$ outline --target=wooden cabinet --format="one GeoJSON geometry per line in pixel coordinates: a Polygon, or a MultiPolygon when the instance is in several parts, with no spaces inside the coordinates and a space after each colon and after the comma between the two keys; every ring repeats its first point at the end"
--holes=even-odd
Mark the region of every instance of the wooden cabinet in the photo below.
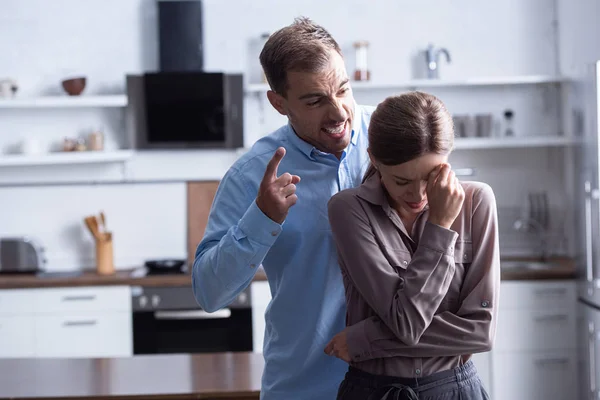
{"type": "Polygon", "coordinates": [[[29,357],[110,357],[129,356],[133,355],[131,299],[129,286],[52,288],[20,290],[6,290],[0,291],[0,336],[0,358],[29,357]]]}
{"type": "Polygon", "coordinates": [[[494,347],[491,353],[492,361],[492,398],[518,400],[560,400],[577,399],[577,368],[576,281],[546,281],[532,282],[507,281],[502,283],[497,331],[494,347]]]}

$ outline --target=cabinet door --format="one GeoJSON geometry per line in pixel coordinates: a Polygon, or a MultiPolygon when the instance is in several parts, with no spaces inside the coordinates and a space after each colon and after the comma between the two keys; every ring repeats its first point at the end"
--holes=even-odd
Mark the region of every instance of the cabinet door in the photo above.
{"type": "Polygon", "coordinates": [[[85,287],[63,288],[51,288],[37,289],[35,297],[36,302],[35,311],[38,314],[55,313],[59,314],[72,312],[119,311],[131,311],[131,294],[129,286],[108,286],[106,287],[85,287]]]}
{"type": "Polygon", "coordinates": [[[563,350],[551,352],[523,352],[494,354],[493,380],[494,384],[493,399],[528,400],[572,400],[577,399],[577,375],[576,371],[577,361],[576,351],[563,350]]]}
{"type": "Polygon", "coordinates": [[[87,313],[79,312],[79,313],[39,315],[36,317],[35,326],[36,356],[41,357],[112,357],[129,356],[133,355],[132,322],[132,313],[114,312],[110,313],[92,312],[87,313]]]}
{"type": "Polygon", "coordinates": [[[0,316],[0,358],[8,358],[33,357],[35,353],[34,322],[33,316],[27,315],[23,316],[0,316]]]}
{"type": "Polygon", "coordinates": [[[253,329],[253,351],[257,353],[263,353],[263,346],[265,330],[265,313],[269,303],[271,300],[271,294],[269,285],[267,281],[257,281],[252,283],[251,288],[252,319],[253,329]]]}
{"type": "Polygon", "coordinates": [[[500,352],[547,350],[560,349],[575,349],[577,345],[576,320],[576,307],[565,304],[560,308],[552,308],[540,310],[527,310],[505,309],[499,311],[498,319],[497,332],[495,340],[494,349],[500,352]]]}

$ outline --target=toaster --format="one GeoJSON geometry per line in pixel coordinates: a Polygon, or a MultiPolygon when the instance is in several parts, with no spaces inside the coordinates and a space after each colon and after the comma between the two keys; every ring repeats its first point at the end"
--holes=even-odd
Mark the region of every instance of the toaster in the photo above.
{"type": "Polygon", "coordinates": [[[8,237],[0,238],[0,273],[17,273],[38,272],[43,270],[46,262],[44,255],[44,249],[35,239],[24,236],[19,237],[8,237]]]}

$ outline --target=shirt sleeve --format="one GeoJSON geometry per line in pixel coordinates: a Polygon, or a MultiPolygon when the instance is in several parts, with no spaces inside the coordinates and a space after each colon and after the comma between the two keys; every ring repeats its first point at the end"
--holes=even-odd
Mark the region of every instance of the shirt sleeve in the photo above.
{"type": "Polygon", "coordinates": [[[490,351],[495,337],[498,309],[498,304],[500,285],[500,261],[496,203],[492,189],[485,185],[474,198],[472,222],[473,260],[466,273],[460,295],[461,304],[456,314],[446,311],[436,315],[417,343],[413,345],[407,345],[377,317],[369,318],[347,328],[347,341],[351,358],[355,362],[378,358],[401,356],[410,357],[429,357],[462,355],[490,351]]]}
{"type": "Polygon", "coordinates": [[[204,237],[197,247],[192,272],[192,284],[194,296],[201,307],[210,313],[227,306],[234,300],[237,295],[249,285],[258,268],[282,230],[282,226],[269,218],[258,208],[255,201],[256,193],[246,183],[242,174],[234,169],[230,169],[221,180],[212,204],[204,237]]]}
{"type": "Polygon", "coordinates": [[[451,283],[455,269],[453,250],[458,233],[427,222],[419,244],[404,274],[400,276],[396,270],[389,262],[380,248],[367,216],[357,198],[341,193],[331,198],[328,208],[330,223],[338,251],[340,266],[344,269],[352,284],[384,323],[400,341],[408,345],[413,345],[419,342],[421,336],[432,320],[451,283]]]}

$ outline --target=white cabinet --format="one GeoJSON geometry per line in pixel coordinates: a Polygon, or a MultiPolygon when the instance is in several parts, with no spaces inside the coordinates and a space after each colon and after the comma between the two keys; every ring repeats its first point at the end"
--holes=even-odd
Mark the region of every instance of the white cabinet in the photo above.
{"type": "Polygon", "coordinates": [[[501,287],[500,304],[496,337],[492,354],[492,398],[518,400],[566,400],[577,399],[577,343],[576,320],[576,281],[504,281],[501,287]]]}
{"type": "Polygon", "coordinates": [[[110,357],[131,356],[133,352],[131,299],[129,286],[107,286],[103,287],[50,288],[21,290],[0,290],[0,348],[0,358],[25,357],[110,357]]]}
{"type": "Polygon", "coordinates": [[[492,357],[490,352],[483,353],[479,353],[473,354],[472,359],[474,363],[483,386],[489,395],[492,393],[492,357]]]}
{"type": "Polygon", "coordinates": [[[268,281],[256,281],[251,284],[251,294],[253,334],[253,351],[257,353],[263,353],[263,346],[265,330],[265,313],[268,305],[271,300],[271,294],[268,281]]]}
{"type": "Polygon", "coordinates": [[[98,312],[88,313],[78,312],[80,313],[39,315],[36,319],[36,357],[111,357],[128,356],[132,354],[131,337],[131,314],[123,312],[116,313],[98,312]]]}
{"type": "Polygon", "coordinates": [[[0,316],[0,358],[29,357],[33,357],[35,352],[34,320],[33,316],[0,316]]]}
{"type": "Polygon", "coordinates": [[[17,290],[8,290],[0,291],[0,358],[26,357],[30,357],[34,356],[35,348],[35,337],[34,333],[35,323],[33,315],[34,307],[34,290],[22,289],[17,290]]]}

